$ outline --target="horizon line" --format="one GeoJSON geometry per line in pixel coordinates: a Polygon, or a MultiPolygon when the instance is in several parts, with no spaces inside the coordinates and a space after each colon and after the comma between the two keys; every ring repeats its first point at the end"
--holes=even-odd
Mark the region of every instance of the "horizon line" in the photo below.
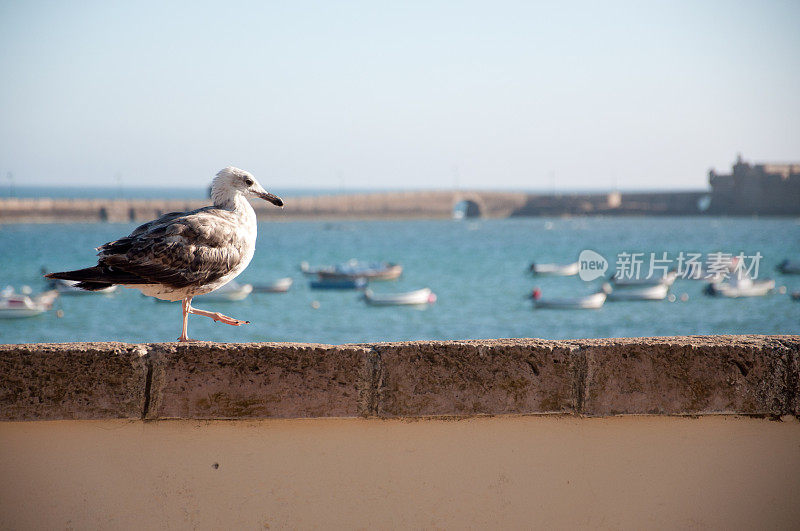
{"type": "MultiPolygon", "coordinates": [[[[273,186],[272,189],[297,191],[352,192],[387,192],[422,191],[480,191],[553,193],[566,192],[595,192],[602,193],[646,191],[653,192],[710,191],[709,187],[681,187],[675,188],[653,187],[618,187],[614,188],[602,187],[533,187],[529,188],[513,187],[487,187],[483,186],[467,187],[463,186],[455,187],[407,187],[403,188],[387,187],[347,187],[333,186],[329,187],[321,186],[317,187],[309,186],[273,186]]],[[[110,190],[118,192],[129,190],[185,190],[199,191],[206,190],[209,186],[194,186],[128,185],[118,186],[114,185],[66,184],[15,184],[11,186],[7,185],[0,185],[0,190],[7,191],[11,189],[45,189],[49,188],[64,189],[81,189],[110,190]]],[[[0,192],[0,197],[6,196],[0,192]]]]}

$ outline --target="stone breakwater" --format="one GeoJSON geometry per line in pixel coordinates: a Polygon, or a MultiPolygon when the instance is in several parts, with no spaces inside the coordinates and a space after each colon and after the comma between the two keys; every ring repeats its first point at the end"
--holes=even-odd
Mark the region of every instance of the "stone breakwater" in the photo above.
{"type": "MultiPolygon", "coordinates": [[[[407,219],[450,218],[457,204],[466,202],[468,214],[489,218],[504,218],[516,216],[599,215],[699,215],[698,203],[704,192],[636,193],[541,195],[507,192],[473,191],[416,191],[298,197],[285,197],[285,209],[276,209],[259,201],[252,202],[260,219],[267,220],[311,219],[407,219]]],[[[208,205],[209,200],[44,199],[0,198],[0,223],[35,222],[117,222],[146,221],[168,212],[191,210],[208,205]]]]}
{"type": "Polygon", "coordinates": [[[221,344],[210,343],[172,344],[83,343],[0,345],[0,420],[112,419],[236,419],[344,417],[434,417],[518,414],[568,414],[584,416],[607,416],[623,414],[677,415],[738,414],[777,417],[788,415],[800,417],[800,336],[767,336],[749,335],[577,340],[520,339],[332,345],[281,343],[221,344]]]}

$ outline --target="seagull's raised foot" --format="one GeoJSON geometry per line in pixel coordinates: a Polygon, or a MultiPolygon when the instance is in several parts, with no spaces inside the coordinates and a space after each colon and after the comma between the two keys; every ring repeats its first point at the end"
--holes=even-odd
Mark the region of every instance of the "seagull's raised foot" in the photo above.
{"type": "Polygon", "coordinates": [[[250,324],[250,322],[236,319],[217,312],[212,312],[198,309],[191,307],[191,297],[182,300],[183,324],[182,334],[178,339],[179,342],[188,342],[195,341],[187,337],[188,321],[188,315],[191,314],[199,315],[208,317],[212,319],[216,322],[220,322],[234,326],[240,326],[244,324],[250,324]]]}
{"type": "Polygon", "coordinates": [[[222,314],[217,312],[211,312],[197,309],[190,307],[189,313],[208,317],[212,319],[216,322],[222,322],[222,323],[234,326],[240,326],[244,324],[250,324],[250,322],[236,319],[222,314]]]}

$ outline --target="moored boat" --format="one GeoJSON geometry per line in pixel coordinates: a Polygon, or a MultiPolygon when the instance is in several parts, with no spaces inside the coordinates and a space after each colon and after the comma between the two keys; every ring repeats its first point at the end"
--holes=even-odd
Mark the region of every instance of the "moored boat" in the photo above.
{"type": "Polygon", "coordinates": [[[369,289],[365,290],[363,297],[366,302],[371,305],[381,306],[396,305],[416,305],[431,304],[436,301],[436,296],[429,287],[402,293],[375,293],[369,289]]]}
{"type": "Polygon", "coordinates": [[[309,285],[311,289],[328,290],[356,290],[364,288],[367,284],[367,280],[362,277],[358,277],[356,278],[320,278],[310,281],[309,285]]]}
{"type": "Polygon", "coordinates": [[[579,273],[580,266],[579,262],[574,262],[566,264],[544,263],[531,263],[529,270],[533,275],[542,276],[573,276],[579,273]]]}
{"type": "Polygon", "coordinates": [[[301,271],[308,276],[316,276],[322,279],[345,279],[364,278],[370,280],[394,280],[400,277],[403,271],[402,265],[388,262],[362,262],[354,259],[344,263],[331,266],[312,267],[306,262],[302,262],[300,266],[301,271]]]}
{"type": "Polygon", "coordinates": [[[263,285],[253,285],[253,293],[281,293],[288,292],[293,284],[293,279],[290,277],[284,277],[263,285]]]}
{"type": "Polygon", "coordinates": [[[800,274],[800,260],[796,260],[794,261],[786,259],[779,264],[776,269],[781,273],[787,275],[795,275],[800,274]]]}
{"type": "Polygon", "coordinates": [[[755,280],[745,277],[740,279],[735,277],[727,282],[710,283],[706,286],[705,293],[712,296],[719,296],[733,298],[753,297],[764,296],[771,292],[775,287],[775,281],[771,279],[755,280]]]}
{"type": "Polygon", "coordinates": [[[50,290],[34,296],[5,291],[0,298],[0,318],[17,318],[32,317],[43,313],[50,310],[59,293],[55,290],[50,290]]]}
{"type": "Polygon", "coordinates": [[[678,275],[677,271],[670,271],[661,276],[655,276],[644,278],[623,278],[615,274],[611,279],[611,281],[615,287],[642,286],[653,286],[661,284],[671,286],[675,281],[678,275]]]}
{"type": "Polygon", "coordinates": [[[668,293],[670,286],[666,284],[640,285],[635,285],[623,287],[612,287],[607,282],[603,287],[608,296],[608,301],[652,301],[665,299],[668,293]]]}
{"type": "Polygon", "coordinates": [[[600,291],[586,296],[569,298],[538,298],[534,295],[534,306],[538,309],[598,309],[602,307],[606,300],[607,296],[605,292],[600,291]]]}

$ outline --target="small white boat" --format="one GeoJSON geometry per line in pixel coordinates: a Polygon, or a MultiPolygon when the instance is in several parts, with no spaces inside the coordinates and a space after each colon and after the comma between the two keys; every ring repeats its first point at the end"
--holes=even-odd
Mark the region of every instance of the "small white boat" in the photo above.
{"type": "Polygon", "coordinates": [[[529,270],[533,275],[546,276],[573,276],[579,273],[580,266],[579,262],[577,262],[566,264],[560,264],[546,263],[542,264],[532,263],[529,268],[529,270]]]}
{"type": "Polygon", "coordinates": [[[210,301],[239,301],[245,299],[253,290],[253,286],[250,284],[240,284],[235,281],[231,281],[214,291],[203,295],[199,295],[195,297],[195,300],[210,301]]]}
{"type": "Polygon", "coordinates": [[[360,277],[372,281],[395,280],[402,275],[403,268],[400,264],[387,262],[364,262],[354,259],[352,259],[347,262],[341,264],[316,267],[309,266],[308,262],[303,261],[300,265],[300,270],[307,276],[315,276],[321,280],[343,280],[347,279],[352,280],[360,277]]]}
{"type": "Polygon", "coordinates": [[[3,295],[0,299],[0,318],[17,318],[32,317],[43,313],[49,310],[59,294],[56,290],[51,290],[32,297],[28,295],[11,292],[4,290],[3,295]]]}
{"type": "Polygon", "coordinates": [[[665,275],[646,278],[619,278],[617,275],[613,276],[611,280],[615,287],[652,286],[661,284],[669,286],[672,286],[678,276],[677,271],[668,271],[665,275]]]}
{"type": "Polygon", "coordinates": [[[288,292],[293,283],[293,279],[290,277],[283,277],[267,284],[253,286],[253,293],[281,293],[288,292]]]}
{"type": "Polygon", "coordinates": [[[771,279],[756,280],[746,277],[740,278],[734,277],[729,281],[709,284],[706,288],[706,294],[714,296],[721,296],[731,298],[735,298],[765,296],[775,288],[775,281],[771,279]]]}
{"type": "Polygon", "coordinates": [[[607,297],[606,293],[602,291],[581,297],[571,298],[560,298],[538,299],[534,298],[534,306],[539,309],[598,309],[602,307],[607,297]]]}
{"type": "Polygon", "coordinates": [[[80,282],[69,280],[56,279],[51,281],[51,285],[59,294],[66,295],[73,295],[94,294],[98,293],[109,294],[115,292],[119,286],[113,285],[103,289],[94,291],[86,290],[76,287],[76,285],[80,282]]]}
{"type": "Polygon", "coordinates": [[[652,301],[665,299],[668,293],[670,286],[666,284],[643,285],[623,287],[618,286],[613,288],[607,283],[603,287],[604,291],[608,294],[608,301],[652,301]]]}
{"type": "Polygon", "coordinates": [[[363,297],[366,302],[371,305],[381,306],[394,305],[418,305],[431,304],[436,301],[436,295],[432,292],[430,288],[424,288],[417,290],[408,292],[387,294],[383,293],[375,293],[369,289],[365,290],[363,297]]]}

